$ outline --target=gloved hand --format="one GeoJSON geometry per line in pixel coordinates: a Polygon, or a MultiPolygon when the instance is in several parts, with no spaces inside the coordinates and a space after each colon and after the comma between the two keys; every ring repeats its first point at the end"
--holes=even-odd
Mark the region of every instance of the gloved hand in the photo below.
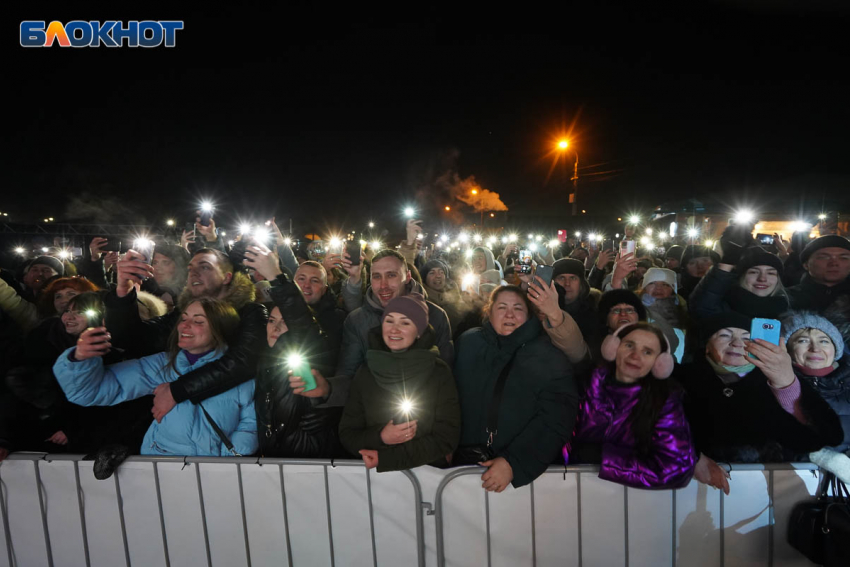
{"type": "Polygon", "coordinates": [[[751,245],[753,240],[750,232],[748,232],[747,227],[742,225],[729,225],[724,231],[719,241],[721,249],[722,263],[727,264],[734,265],[738,263],[744,250],[751,245]]]}

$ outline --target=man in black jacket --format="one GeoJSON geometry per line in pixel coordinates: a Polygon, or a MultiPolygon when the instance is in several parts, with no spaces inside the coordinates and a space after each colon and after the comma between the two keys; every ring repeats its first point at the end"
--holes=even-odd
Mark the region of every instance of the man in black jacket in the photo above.
{"type": "MultiPolygon", "coordinates": [[[[330,361],[331,367],[335,367],[342,340],[343,328],[346,312],[337,306],[336,299],[329,289],[327,281],[327,273],[322,265],[313,261],[307,261],[300,265],[294,275],[293,279],[301,291],[306,302],[311,308],[316,319],[327,337],[328,348],[333,357],[330,361]]],[[[274,272],[270,281],[279,274],[274,272]]]]}
{"type": "Polygon", "coordinates": [[[176,381],[158,386],[155,391],[153,415],[159,422],[176,404],[188,399],[196,403],[228,390],[254,377],[256,373],[256,362],[265,345],[267,313],[265,307],[254,302],[255,289],[247,275],[236,271],[230,259],[221,251],[206,248],[196,251],[189,264],[186,286],[176,302],[179,308],[166,315],[146,321],[140,319],[136,302],[136,285],[146,278],[153,277],[152,267],[144,262],[141,254],[130,250],[118,264],[118,287],[106,297],[106,326],[111,334],[113,345],[127,349],[131,356],[139,357],[167,350],[167,340],[173,328],[179,321],[181,308],[197,297],[213,297],[230,303],[240,315],[240,325],[237,339],[224,356],[217,360],[182,376],[176,381]]]}
{"type": "Polygon", "coordinates": [[[799,285],[787,289],[792,310],[809,310],[823,312],[840,297],[850,295],[850,245],[850,241],[846,238],[836,235],[826,235],[815,239],[806,246],[800,255],[801,262],[806,271],[799,285]]]}

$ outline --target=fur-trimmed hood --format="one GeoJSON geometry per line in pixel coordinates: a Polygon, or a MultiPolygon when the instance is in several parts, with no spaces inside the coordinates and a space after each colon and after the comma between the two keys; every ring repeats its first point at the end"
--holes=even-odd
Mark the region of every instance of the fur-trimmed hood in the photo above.
{"type": "MultiPolygon", "coordinates": [[[[233,273],[232,281],[227,285],[225,294],[221,299],[228,303],[238,311],[247,304],[254,301],[256,296],[256,290],[253,283],[246,274],[237,271],[233,273]]],[[[187,286],[180,295],[178,301],[178,308],[182,311],[194,299],[188,286],[187,286]]]]}

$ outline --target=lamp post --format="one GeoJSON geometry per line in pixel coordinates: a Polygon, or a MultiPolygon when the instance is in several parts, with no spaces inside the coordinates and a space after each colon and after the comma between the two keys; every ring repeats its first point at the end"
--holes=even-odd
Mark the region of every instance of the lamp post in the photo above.
{"type": "MultiPolygon", "coordinates": [[[[575,157],[573,176],[569,179],[572,181],[572,192],[571,196],[572,212],[572,216],[576,216],[578,211],[577,197],[578,195],[577,187],[578,177],[578,172],[579,156],[576,150],[572,149],[575,157]]],[[[569,147],[569,141],[565,139],[558,141],[557,146],[561,152],[565,152],[569,147]]],[[[563,157],[566,161],[566,156],[563,157]]]]}

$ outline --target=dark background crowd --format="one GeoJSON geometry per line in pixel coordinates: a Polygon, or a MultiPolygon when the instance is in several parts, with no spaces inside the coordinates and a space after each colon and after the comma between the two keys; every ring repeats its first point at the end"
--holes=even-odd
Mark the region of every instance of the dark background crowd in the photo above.
{"type": "Polygon", "coordinates": [[[1,326],[0,458],[19,450],[82,453],[95,460],[95,475],[106,479],[127,455],[258,455],[264,457],[331,458],[358,457],[381,472],[421,466],[483,465],[482,486],[493,491],[529,483],[553,463],[599,463],[602,478],[642,488],[676,488],[693,478],[729,492],[728,476],[718,462],[774,462],[810,460],[846,479],[850,470],[850,386],[844,352],[850,329],[850,240],[837,234],[798,232],[786,241],[778,232],[768,241],[757,233],[755,217],[733,219],[714,243],[668,234],[663,245],[647,245],[651,227],[625,221],[620,238],[600,239],[564,234],[550,241],[534,234],[486,238],[468,230],[438,238],[424,221],[409,217],[397,246],[338,237],[292,240],[273,222],[243,227],[227,241],[211,209],[201,208],[190,229],[136,238],[121,246],[116,238],[91,237],[84,255],[59,247],[19,254],[18,264],[4,267],[0,281],[1,326]]]}

